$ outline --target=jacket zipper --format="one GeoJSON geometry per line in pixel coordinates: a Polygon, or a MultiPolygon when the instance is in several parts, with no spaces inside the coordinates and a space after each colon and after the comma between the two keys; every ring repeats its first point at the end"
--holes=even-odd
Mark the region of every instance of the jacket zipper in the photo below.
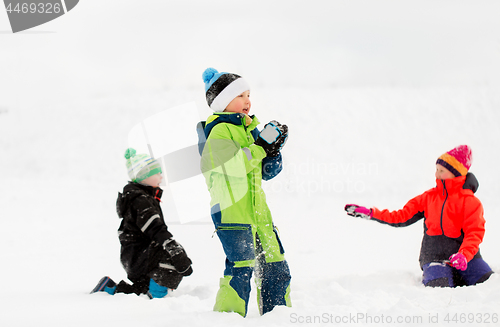
{"type": "Polygon", "coordinates": [[[158,198],[159,191],[161,190],[157,189],[155,194],[155,198],[158,202],[162,202],[160,198],[159,196],[158,198]]]}
{"type": "Polygon", "coordinates": [[[213,231],[212,238],[213,238],[215,234],[219,231],[231,231],[229,230],[236,231],[248,231],[249,229],[249,227],[241,226],[218,226],[214,232],[213,231]]]}
{"type": "Polygon", "coordinates": [[[249,230],[249,228],[248,227],[240,226],[221,226],[223,227],[218,227],[216,230],[216,231],[221,230],[249,230]]]}
{"type": "Polygon", "coordinates": [[[441,231],[442,229],[442,233],[443,237],[445,235],[443,225],[443,219],[444,209],[448,196],[448,192],[446,188],[446,185],[444,180],[441,180],[443,184],[443,196],[445,191],[446,191],[446,196],[442,206],[440,221],[441,231]]]}

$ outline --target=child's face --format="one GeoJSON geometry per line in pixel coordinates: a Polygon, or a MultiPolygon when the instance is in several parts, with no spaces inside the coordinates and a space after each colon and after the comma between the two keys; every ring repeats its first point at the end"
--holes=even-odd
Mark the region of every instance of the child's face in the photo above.
{"type": "Polygon", "coordinates": [[[436,164],[436,174],[435,172],[436,179],[440,179],[443,180],[455,178],[455,177],[456,176],[443,166],[439,164],[436,164]]]}
{"type": "Polygon", "coordinates": [[[232,100],[228,105],[224,111],[227,112],[249,114],[251,106],[250,97],[250,91],[245,91],[232,100]]]}
{"type": "Polygon", "coordinates": [[[143,180],[141,183],[152,187],[159,187],[163,178],[162,174],[160,173],[158,173],[143,180]]]}

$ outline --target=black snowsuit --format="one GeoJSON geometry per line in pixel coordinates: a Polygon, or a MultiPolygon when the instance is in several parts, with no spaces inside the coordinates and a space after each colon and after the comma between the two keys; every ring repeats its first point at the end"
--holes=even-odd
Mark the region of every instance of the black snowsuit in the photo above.
{"type": "MultiPolygon", "coordinates": [[[[123,188],[123,194],[119,193],[116,205],[118,215],[122,220],[118,232],[121,248],[121,261],[129,279],[135,285],[130,285],[122,281],[117,286],[117,292],[142,294],[148,291],[150,278],[160,285],[173,289],[177,288],[183,277],[188,275],[193,271],[190,267],[188,272],[179,273],[172,262],[169,253],[164,250],[164,245],[167,240],[173,239],[172,234],[168,231],[159,202],[162,194],[162,190],[137,183],[130,182],[123,188]]],[[[191,262],[184,251],[183,254],[190,264],[191,262]]]]}

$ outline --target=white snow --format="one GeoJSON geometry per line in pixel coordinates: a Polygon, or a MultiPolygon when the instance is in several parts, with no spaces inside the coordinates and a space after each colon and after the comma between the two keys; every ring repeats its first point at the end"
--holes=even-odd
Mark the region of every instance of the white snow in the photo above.
{"type": "MultiPolygon", "coordinates": [[[[24,33],[10,34],[7,15],[0,12],[0,143],[2,178],[0,193],[1,326],[177,326],[402,325],[497,325],[500,312],[499,206],[500,186],[498,141],[500,137],[500,44],[498,39],[500,2],[492,1],[282,1],[147,1],[102,1],[81,1],[69,14],[24,33]],[[180,222],[173,207],[176,200],[167,186],[163,204],[170,230],[194,261],[194,273],[166,298],[152,300],[131,295],[88,294],[102,276],[109,275],[116,281],[127,278],[119,262],[118,219],[115,212],[116,195],[127,181],[123,155],[131,130],[139,123],[177,106],[194,103],[202,120],[211,112],[205,105],[201,75],[206,67],[242,74],[252,87],[252,111],[263,123],[275,119],[289,126],[290,136],[283,153],[286,168],[277,178],[265,184],[268,202],[283,242],[292,274],[292,308],[281,307],[259,317],[253,290],[247,318],[212,311],[225,258],[208,216],[180,222]],[[408,200],[434,186],[435,159],[459,144],[471,145],[475,157],[471,169],[481,183],[476,195],[484,204],[487,232],[480,251],[496,273],[485,284],[458,289],[432,289],[422,287],[418,257],[423,228],[421,223],[400,229],[346,216],[343,209],[346,202],[392,209],[401,208],[408,200]]],[[[173,111],[155,133],[174,136],[168,142],[177,142],[195,132],[196,119],[177,123],[183,111],[173,111]]],[[[208,215],[208,203],[189,191],[182,199],[208,215]]]]}

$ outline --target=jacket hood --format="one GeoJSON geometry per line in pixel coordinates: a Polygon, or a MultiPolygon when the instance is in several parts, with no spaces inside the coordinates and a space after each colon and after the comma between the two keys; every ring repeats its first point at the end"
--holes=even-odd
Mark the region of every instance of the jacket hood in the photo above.
{"type": "Polygon", "coordinates": [[[138,197],[142,195],[147,195],[161,199],[163,191],[161,188],[157,188],[133,182],[129,182],[123,189],[123,193],[119,193],[116,204],[116,208],[118,213],[119,218],[122,218],[125,211],[128,206],[138,197]]]}
{"type": "Polygon", "coordinates": [[[478,190],[479,184],[479,183],[474,174],[469,172],[466,176],[466,178],[465,182],[463,186],[463,189],[468,189],[472,191],[474,194],[478,190]]]}

